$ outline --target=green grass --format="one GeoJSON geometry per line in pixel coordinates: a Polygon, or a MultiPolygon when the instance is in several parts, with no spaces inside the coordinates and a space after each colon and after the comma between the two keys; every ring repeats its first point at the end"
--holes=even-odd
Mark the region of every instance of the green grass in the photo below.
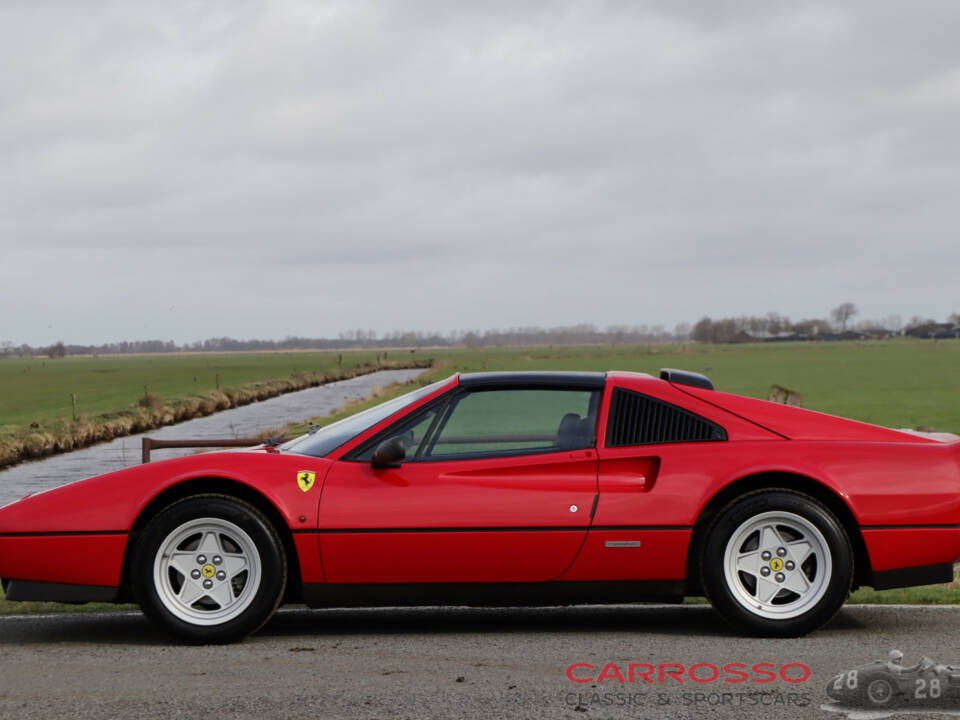
{"type": "MultiPolygon", "coordinates": [[[[898,428],[921,425],[960,433],[960,340],[930,341],[893,340],[856,343],[788,343],[710,346],[614,346],[510,348],[387,350],[388,361],[434,358],[439,366],[429,376],[436,380],[458,370],[631,370],[655,373],[662,367],[676,367],[709,374],[719,390],[765,398],[774,383],[804,393],[804,407],[898,428]]],[[[20,425],[71,417],[71,393],[78,392],[81,412],[91,416],[121,410],[138,402],[144,396],[144,384],[163,401],[213,391],[219,373],[221,387],[236,387],[262,380],[288,377],[295,373],[328,372],[337,370],[337,352],[274,352],[134,356],[70,357],[63,359],[0,359],[0,425],[20,425]]],[[[375,351],[344,352],[344,370],[377,360],[375,351]]]]}
{"type": "MultiPolygon", "coordinates": [[[[337,352],[275,352],[271,353],[165,354],[135,356],[71,357],[60,359],[20,359],[8,358],[0,360],[0,425],[26,425],[32,422],[45,423],[72,416],[71,393],[79,394],[79,412],[92,416],[123,410],[144,398],[144,387],[164,401],[200,394],[216,389],[218,374],[221,388],[235,388],[258,381],[285,378],[297,373],[332,373],[339,369],[337,352]]],[[[377,353],[372,351],[343,352],[343,369],[350,370],[361,364],[376,362],[377,353]]],[[[389,360],[408,361],[411,353],[398,351],[387,355],[389,360]]]]}

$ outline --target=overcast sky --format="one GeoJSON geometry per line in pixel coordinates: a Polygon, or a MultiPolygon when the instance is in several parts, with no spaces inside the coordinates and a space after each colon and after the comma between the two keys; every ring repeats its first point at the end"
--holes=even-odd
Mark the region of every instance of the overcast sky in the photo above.
{"type": "Polygon", "coordinates": [[[6,2],[0,5],[0,340],[38,344],[156,338],[181,342],[222,335],[238,337],[335,336],[343,330],[482,329],[529,325],[677,323],[702,317],[779,312],[794,317],[820,317],[848,299],[867,317],[926,315],[941,319],[960,308],[960,4],[953,2],[691,2],[249,2],[6,2]]]}

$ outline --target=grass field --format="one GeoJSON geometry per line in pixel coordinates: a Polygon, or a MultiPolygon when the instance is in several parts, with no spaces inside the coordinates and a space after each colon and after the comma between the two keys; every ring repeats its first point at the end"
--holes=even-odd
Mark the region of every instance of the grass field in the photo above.
{"type": "Polygon", "coordinates": [[[58,359],[0,360],[0,468],[24,460],[75,449],[131,433],[143,431],[337,379],[346,378],[384,366],[419,362],[410,350],[379,353],[375,351],[191,354],[139,356],[77,357],[58,359]]]}
{"type": "MultiPolygon", "coordinates": [[[[960,341],[892,341],[855,343],[796,343],[739,345],[619,346],[453,349],[392,350],[386,353],[388,361],[434,358],[439,364],[430,377],[440,378],[456,370],[633,370],[656,373],[660,367],[676,367],[709,374],[719,390],[765,398],[774,382],[804,394],[804,407],[900,428],[920,425],[960,433],[960,341]]],[[[337,352],[281,352],[277,353],[195,354],[49,359],[0,359],[0,425],[21,425],[72,417],[71,393],[78,393],[81,412],[90,416],[121,410],[137,403],[144,396],[144,386],[164,401],[214,391],[218,374],[221,387],[237,387],[258,381],[288,377],[294,374],[335,372],[339,368],[337,352]]],[[[372,351],[343,352],[344,370],[375,362],[378,353],[372,351]]]]}
{"type": "MultiPolygon", "coordinates": [[[[221,388],[240,387],[254,382],[310,373],[334,373],[341,369],[336,352],[286,352],[280,353],[171,354],[134,356],[72,357],[60,359],[0,359],[0,425],[21,425],[33,422],[42,423],[73,416],[71,393],[78,393],[80,412],[92,416],[120,410],[139,402],[147,387],[150,393],[166,400],[209,392],[221,388]]],[[[342,352],[344,370],[376,361],[377,353],[369,351],[342,352]]],[[[398,359],[408,359],[408,352],[395,352],[398,359]]]]}

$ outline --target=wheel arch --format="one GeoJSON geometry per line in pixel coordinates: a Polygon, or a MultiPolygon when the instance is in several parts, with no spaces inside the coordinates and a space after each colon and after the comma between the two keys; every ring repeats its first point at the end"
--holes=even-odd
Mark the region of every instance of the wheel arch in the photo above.
{"type": "Polygon", "coordinates": [[[131,567],[137,544],[144,529],[153,517],[169,505],[191,496],[212,493],[230,496],[246,502],[263,512],[273,526],[281,540],[288,560],[288,577],[286,593],[282,602],[286,603],[299,601],[302,591],[302,583],[299,558],[291,531],[276,506],[263,494],[246,484],[220,477],[203,477],[189,479],[166,488],[149,501],[137,517],[131,528],[124,556],[121,580],[121,602],[132,602],[134,597],[131,576],[131,567]]]}
{"type": "Polygon", "coordinates": [[[822,503],[833,512],[841,523],[849,538],[854,552],[854,570],[853,589],[872,583],[872,572],[869,556],[858,522],[848,505],[830,488],[810,477],[791,472],[763,472],[742,477],[726,485],[707,502],[695,522],[687,552],[685,577],[686,595],[702,595],[704,591],[700,583],[699,558],[707,530],[718,512],[737,497],[749,492],[770,488],[785,488],[808,495],[822,503]]]}

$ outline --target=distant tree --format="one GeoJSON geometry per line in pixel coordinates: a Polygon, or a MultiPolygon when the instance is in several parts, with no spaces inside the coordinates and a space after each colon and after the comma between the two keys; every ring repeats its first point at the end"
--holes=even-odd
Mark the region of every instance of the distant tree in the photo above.
{"type": "Polygon", "coordinates": [[[691,337],[695,342],[708,343],[713,341],[713,322],[710,317],[705,316],[694,325],[691,333],[691,337]]]}
{"type": "Polygon", "coordinates": [[[772,335],[776,336],[782,332],[786,332],[790,330],[790,323],[789,319],[774,312],[770,312],[767,316],[767,331],[772,335]]]}
{"type": "Polygon", "coordinates": [[[803,319],[793,324],[792,328],[796,333],[813,337],[830,334],[831,330],[829,322],[821,318],[815,318],[811,319],[803,319]]]}
{"type": "Polygon", "coordinates": [[[12,354],[13,345],[12,341],[7,340],[0,343],[0,347],[2,347],[4,357],[8,356],[8,355],[12,354]]]}
{"type": "Polygon", "coordinates": [[[770,322],[768,317],[753,316],[747,319],[746,325],[749,332],[753,337],[764,337],[768,335],[770,322]]]}
{"type": "Polygon", "coordinates": [[[846,330],[848,321],[859,312],[855,304],[851,302],[845,302],[835,308],[831,312],[831,316],[836,323],[840,324],[842,332],[846,330]]]}
{"type": "Polygon", "coordinates": [[[960,325],[960,312],[955,312],[948,315],[947,321],[956,325],[960,325]]]}
{"type": "Polygon", "coordinates": [[[50,358],[62,358],[66,356],[66,349],[64,344],[61,340],[54,345],[49,348],[48,354],[50,358]]]}
{"type": "Polygon", "coordinates": [[[906,330],[937,324],[935,320],[931,318],[924,318],[923,316],[913,315],[906,324],[906,330]]]}

